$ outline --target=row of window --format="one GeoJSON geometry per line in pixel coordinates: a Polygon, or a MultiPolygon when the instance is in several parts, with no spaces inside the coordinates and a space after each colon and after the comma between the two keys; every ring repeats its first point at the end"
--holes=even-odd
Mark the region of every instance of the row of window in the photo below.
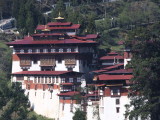
{"type": "MultiPolygon", "coordinates": [[[[48,84],[59,83],[59,81],[58,77],[54,78],[56,77],[35,77],[34,79],[34,83],[40,83],[45,84],[43,83],[48,84]]],[[[66,83],[68,80],[69,83],[73,83],[74,82],[74,78],[69,78],[67,81],[66,78],[61,78],[61,83],[66,83]]],[[[79,76],[76,80],[76,82],[81,82],[81,78],[79,76]]],[[[28,79],[29,81],[29,78],[28,79]]]]}
{"type": "Polygon", "coordinates": [[[25,49],[15,50],[15,52],[20,53],[34,53],[32,52],[36,53],[40,53],[41,52],[45,53],[52,52],[50,53],[59,52],[78,52],[78,49],[76,48],[69,48],[63,49],[65,48],[61,48],[57,49],[26,49],[28,50],[25,49]]]}

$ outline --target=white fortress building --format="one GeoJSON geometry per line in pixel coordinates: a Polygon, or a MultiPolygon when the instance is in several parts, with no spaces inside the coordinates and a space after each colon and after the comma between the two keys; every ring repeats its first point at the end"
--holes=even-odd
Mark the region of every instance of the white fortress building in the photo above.
{"type": "Polygon", "coordinates": [[[51,22],[45,25],[38,25],[34,34],[27,36],[20,40],[16,40],[8,43],[9,46],[13,49],[12,60],[12,82],[19,82],[21,83],[26,95],[28,96],[32,109],[37,113],[44,116],[51,118],[54,120],[72,120],[73,115],[77,108],[80,108],[81,110],[86,112],[86,116],[87,120],[127,120],[124,115],[125,113],[125,105],[129,103],[129,96],[128,98],[129,91],[128,89],[130,85],[129,81],[132,77],[132,70],[128,70],[124,69],[124,64],[126,65],[130,58],[129,54],[125,50],[124,56],[119,55],[116,53],[110,53],[106,56],[101,57],[102,65],[101,70],[93,71],[92,66],[94,64],[96,57],[96,52],[97,42],[94,40],[99,36],[96,34],[90,34],[82,36],[78,35],[80,27],[80,24],[73,24],[70,22],[64,22],[64,18],[60,17],[55,18],[58,22],[51,22]],[[90,72],[91,70],[94,77],[92,84],[86,84],[87,80],[87,76],[86,73],[90,72]],[[83,89],[85,88],[91,88],[89,89],[83,89]]]}

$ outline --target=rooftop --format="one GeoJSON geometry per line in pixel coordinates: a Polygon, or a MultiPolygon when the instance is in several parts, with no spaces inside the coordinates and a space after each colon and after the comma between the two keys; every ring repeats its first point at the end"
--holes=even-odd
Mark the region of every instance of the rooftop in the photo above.
{"type": "MultiPolygon", "coordinates": [[[[22,72],[16,72],[11,74],[14,75],[60,75],[70,73],[76,73],[78,72],[70,71],[20,71],[22,72]]],[[[80,74],[82,74],[81,72],[80,74]]]]}
{"type": "Polygon", "coordinates": [[[99,80],[128,80],[132,78],[134,76],[132,75],[113,75],[101,74],[103,75],[98,75],[99,80]]]}

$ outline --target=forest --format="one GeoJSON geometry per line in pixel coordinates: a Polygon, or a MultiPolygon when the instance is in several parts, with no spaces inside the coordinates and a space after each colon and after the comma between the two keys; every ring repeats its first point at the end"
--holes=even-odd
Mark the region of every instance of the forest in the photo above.
{"type": "MultiPolygon", "coordinates": [[[[131,48],[133,56],[130,66],[129,64],[127,68],[133,68],[133,72],[134,78],[130,81],[134,83],[131,87],[132,92],[131,96],[132,98],[131,105],[126,106],[126,115],[128,115],[131,120],[136,117],[141,116],[144,120],[150,115],[151,120],[159,120],[160,118],[159,114],[160,108],[160,92],[159,88],[160,84],[160,29],[160,0],[120,0],[112,2],[105,2],[105,0],[70,0],[71,5],[66,7],[64,3],[68,0],[41,0],[41,2],[34,0],[0,0],[0,15],[1,19],[12,17],[15,17],[17,22],[16,21],[17,28],[20,33],[19,37],[23,37],[25,35],[34,33],[34,30],[38,24],[46,24],[47,22],[54,21],[53,18],[57,17],[60,11],[65,20],[75,23],[82,24],[80,33],[81,35],[95,33],[99,34],[100,38],[96,41],[100,44],[98,45],[99,57],[110,51],[118,51],[122,52],[125,47],[131,48]],[[48,15],[42,14],[47,11],[53,11],[48,15]],[[133,110],[129,112],[129,107],[134,106],[133,110]],[[134,97],[136,96],[135,92],[139,92],[139,97],[134,97]],[[56,4],[56,6],[52,8],[51,4],[56,4]],[[120,45],[121,42],[124,45],[120,45]]],[[[14,84],[10,82],[11,64],[11,51],[6,44],[8,42],[16,38],[14,35],[6,35],[5,33],[1,33],[0,36],[0,120],[46,120],[48,119],[37,115],[30,109],[27,97],[23,95],[23,91],[18,84],[14,84]]]]}

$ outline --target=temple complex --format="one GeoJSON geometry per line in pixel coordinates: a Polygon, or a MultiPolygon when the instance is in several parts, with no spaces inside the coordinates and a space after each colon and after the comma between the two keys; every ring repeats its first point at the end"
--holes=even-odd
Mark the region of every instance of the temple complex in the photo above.
{"type": "Polygon", "coordinates": [[[44,116],[58,120],[72,120],[73,115],[77,108],[87,113],[86,114],[87,120],[98,120],[99,118],[102,120],[119,120],[126,119],[124,115],[125,113],[125,105],[129,103],[129,88],[131,84],[129,81],[132,77],[132,69],[127,69],[126,66],[128,64],[132,57],[129,49],[127,49],[121,54],[114,52],[109,53],[105,56],[102,56],[99,60],[101,64],[99,70],[94,70],[96,64],[97,56],[96,50],[97,44],[95,40],[98,38],[98,34],[79,35],[81,24],[74,24],[70,22],[64,22],[64,18],[59,15],[56,19],[56,22],[50,22],[45,25],[38,25],[36,29],[34,34],[26,36],[23,39],[10,42],[7,44],[13,49],[12,58],[12,82],[17,82],[21,83],[22,87],[25,91],[25,93],[28,97],[32,108],[35,112],[44,116]],[[88,82],[89,79],[93,81],[88,82]]]}
{"type": "Polygon", "coordinates": [[[86,73],[93,69],[93,63],[96,56],[96,48],[97,44],[95,40],[98,36],[97,34],[91,34],[79,36],[80,24],[74,24],[70,22],[64,22],[64,18],[59,15],[56,19],[56,22],[50,22],[45,25],[38,25],[36,29],[34,34],[26,36],[22,39],[13,41],[7,44],[13,49],[12,60],[12,82],[18,82],[22,83],[22,88],[25,89],[25,93],[28,97],[31,104],[31,108],[36,112],[47,117],[57,119],[55,120],[61,119],[60,120],[68,118],[68,119],[72,119],[73,113],[78,105],[76,98],[73,97],[80,94],[80,88],[86,86],[86,73]]]}

